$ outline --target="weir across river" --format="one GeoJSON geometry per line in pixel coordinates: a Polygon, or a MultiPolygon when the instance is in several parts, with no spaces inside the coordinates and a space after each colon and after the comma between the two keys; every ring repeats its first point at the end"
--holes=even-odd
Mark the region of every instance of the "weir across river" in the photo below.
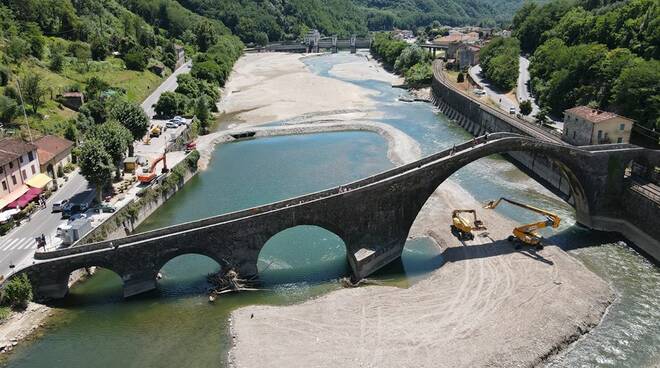
{"type": "Polygon", "coordinates": [[[342,239],[347,248],[347,258],[355,278],[363,278],[400,257],[411,227],[420,210],[439,185],[461,168],[483,157],[510,152],[532,152],[546,156],[560,167],[570,188],[570,193],[579,223],[592,227],[596,219],[615,215],[624,184],[625,163],[633,161],[660,167],[660,152],[629,145],[616,144],[587,147],[575,147],[511,133],[493,133],[464,143],[414,162],[338,187],[262,206],[164,228],[118,239],[37,254],[35,263],[19,271],[28,275],[38,296],[44,298],[59,298],[67,295],[69,275],[75,270],[95,266],[112,270],[122,278],[125,297],[155,289],[157,273],[169,260],[184,254],[199,254],[207,256],[224,266],[234,267],[244,277],[258,275],[257,262],[261,250],[269,239],[283,231],[301,225],[316,225],[334,233],[342,239]]]}

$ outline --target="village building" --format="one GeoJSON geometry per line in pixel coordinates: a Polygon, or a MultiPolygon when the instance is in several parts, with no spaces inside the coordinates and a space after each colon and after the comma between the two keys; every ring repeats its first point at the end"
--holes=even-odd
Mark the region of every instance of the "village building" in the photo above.
{"type": "Polygon", "coordinates": [[[475,65],[479,64],[479,57],[480,47],[475,45],[461,44],[456,50],[456,62],[461,70],[466,69],[475,65]]]}
{"type": "Polygon", "coordinates": [[[68,164],[72,162],[71,152],[73,147],[73,142],[55,135],[47,135],[35,141],[34,144],[37,148],[40,171],[52,178],[56,178],[59,170],[68,164]]]}
{"type": "MultiPolygon", "coordinates": [[[[37,187],[45,180],[40,176],[38,155],[36,145],[24,141],[18,138],[4,138],[0,140],[0,210],[4,209],[17,202],[26,199],[25,196],[34,194],[29,189],[37,187]]],[[[50,182],[50,178],[46,181],[50,182]]]]}
{"type": "Polygon", "coordinates": [[[393,38],[399,40],[407,41],[410,40],[414,40],[415,38],[414,34],[412,30],[402,30],[396,29],[391,32],[393,38]]]}
{"type": "Polygon", "coordinates": [[[176,68],[180,67],[181,66],[185,63],[185,51],[183,46],[174,44],[174,47],[176,63],[176,68]]]}
{"type": "Polygon", "coordinates": [[[58,96],[57,95],[57,100],[64,106],[68,108],[73,110],[78,111],[85,102],[83,93],[75,91],[70,92],[65,92],[58,96]]]}
{"type": "Polygon", "coordinates": [[[564,129],[562,139],[565,141],[574,145],[589,145],[615,143],[629,143],[634,121],[611,112],[604,111],[584,106],[579,106],[564,111],[564,129]]]}

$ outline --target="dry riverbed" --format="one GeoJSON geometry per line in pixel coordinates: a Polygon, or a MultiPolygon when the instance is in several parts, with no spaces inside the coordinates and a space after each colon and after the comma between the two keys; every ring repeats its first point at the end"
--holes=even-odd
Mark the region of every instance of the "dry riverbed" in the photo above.
{"type": "MultiPolygon", "coordinates": [[[[340,290],[297,305],[276,307],[268,306],[253,306],[241,308],[232,314],[232,331],[234,346],[230,353],[230,363],[237,367],[285,366],[300,367],[358,366],[363,367],[421,367],[532,366],[542,362],[597,325],[615,296],[608,285],[578,261],[557,247],[549,246],[541,251],[516,251],[505,239],[516,224],[492,211],[479,211],[489,229],[474,240],[462,243],[449,234],[450,214],[452,208],[481,208],[481,204],[450,179],[439,187],[416,219],[410,237],[429,236],[442,248],[446,263],[423,280],[405,289],[377,286],[340,290]]],[[[346,82],[318,76],[307,70],[298,55],[276,54],[248,54],[240,60],[227,86],[220,110],[236,119],[228,125],[238,131],[249,126],[283,120],[300,125],[301,133],[344,128],[349,131],[370,123],[371,130],[385,136],[390,146],[390,159],[397,156],[406,162],[420,156],[415,144],[393,144],[391,137],[402,137],[390,129],[374,130],[370,119],[380,116],[366,97],[372,92],[346,82]]],[[[331,69],[331,75],[350,78],[378,79],[398,83],[397,78],[368,62],[340,64],[331,69]]],[[[211,148],[227,132],[222,132],[199,146],[211,148]]]]}

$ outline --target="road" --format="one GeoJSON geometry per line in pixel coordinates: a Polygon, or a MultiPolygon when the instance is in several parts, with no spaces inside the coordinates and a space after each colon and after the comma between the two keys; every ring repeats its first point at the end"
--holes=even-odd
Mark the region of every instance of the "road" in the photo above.
{"type": "MultiPolygon", "coordinates": [[[[6,278],[11,272],[10,264],[17,265],[32,262],[33,255],[36,250],[36,242],[34,238],[44,233],[49,248],[54,246],[57,227],[66,220],[61,219],[61,213],[51,213],[52,203],[65,199],[70,199],[74,202],[90,203],[94,199],[95,189],[89,187],[87,181],[76,171],[70,175],[69,179],[47,202],[46,208],[38,211],[32,215],[31,220],[20,225],[4,236],[0,237],[0,274],[6,278]]],[[[177,86],[177,76],[190,71],[192,62],[188,62],[174,72],[140,105],[151,119],[154,114],[153,105],[157,102],[162,93],[175,90],[177,86]]],[[[175,131],[169,130],[156,139],[153,139],[150,145],[144,145],[140,143],[135,143],[136,153],[152,157],[162,151],[173,133],[178,134],[184,129],[181,127],[175,131]]]]}
{"type": "Polygon", "coordinates": [[[151,119],[155,114],[154,107],[152,106],[156,104],[162,93],[170,91],[174,91],[177,87],[177,77],[178,75],[190,72],[192,64],[192,61],[189,61],[183,65],[173,72],[155,91],[145,99],[141,105],[143,109],[151,119]]]}
{"type": "Polygon", "coordinates": [[[502,110],[509,112],[510,108],[514,108],[516,112],[519,111],[517,102],[510,99],[507,95],[508,91],[502,91],[493,86],[490,82],[483,77],[481,67],[480,65],[476,65],[469,69],[468,71],[472,79],[485,91],[487,96],[491,98],[495,103],[499,105],[502,110]]]}
{"type": "Polygon", "coordinates": [[[66,221],[61,218],[61,213],[51,213],[52,203],[65,199],[73,199],[71,201],[89,203],[94,197],[94,188],[89,187],[87,182],[82,175],[75,171],[70,176],[68,181],[48,199],[46,208],[39,210],[31,216],[31,220],[15,228],[10,232],[4,236],[0,237],[0,273],[6,277],[11,271],[9,264],[17,265],[30,262],[36,249],[36,243],[34,238],[43,234],[50,245],[55,236],[56,229],[61,223],[66,221]]]}
{"type": "Polygon", "coordinates": [[[532,104],[532,111],[531,116],[535,116],[539,112],[539,107],[536,103],[529,90],[529,83],[530,79],[529,68],[529,61],[527,58],[520,56],[519,61],[519,75],[517,83],[516,95],[519,103],[525,100],[530,100],[532,104]]]}
{"type": "MultiPolygon", "coordinates": [[[[519,112],[519,103],[525,100],[530,100],[532,103],[532,113],[528,116],[524,117],[525,121],[535,122],[534,116],[539,112],[540,108],[536,103],[529,89],[530,74],[529,73],[529,60],[521,56],[519,57],[519,75],[516,90],[517,101],[510,99],[507,95],[508,91],[502,91],[493,86],[490,82],[483,77],[480,65],[474,66],[467,71],[473,80],[485,91],[487,96],[491,98],[502,110],[508,113],[512,107],[517,112],[519,112]]],[[[563,122],[557,119],[553,119],[548,115],[549,124],[560,131],[563,130],[563,122]]]]}

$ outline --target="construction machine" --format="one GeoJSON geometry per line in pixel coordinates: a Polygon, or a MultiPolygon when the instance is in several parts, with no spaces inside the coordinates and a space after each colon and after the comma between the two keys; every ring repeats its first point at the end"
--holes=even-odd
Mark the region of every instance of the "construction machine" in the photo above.
{"type": "Polygon", "coordinates": [[[167,167],[166,159],[166,155],[164,154],[153,161],[148,169],[145,167],[142,172],[142,173],[138,175],[138,181],[141,183],[149,183],[155,179],[157,175],[156,174],[156,167],[159,162],[163,160],[163,166],[162,173],[166,173],[169,169],[167,167]]]}
{"type": "Polygon", "coordinates": [[[522,245],[527,245],[536,247],[536,249],[543,249],[542,237],[537,231],[537,230],[551,226],[553,228],[558,228],[561,220],[558,216],[550,212],[525,204],[502,197],[496,201],[490,201],[485,204],[484,208],[489,209],[494,209],[503,201],[507,202],[511,204],[545,216],[546,220],[520,226],[513,229],[513,234],[508,237],[509,241],[516,243],[516,249],[520,249],[522,245]]]}
{"type": "Polygon", "coordinates": [[[451,233],[455,236],[460,240],[473,240],[474,238],[472,231],[486,230],[486,227],[484,226],[482,221],[477,219],[476,211],[472,209],[470,210],[463,210],[459,209],[452,212],[452,218],[451,233]],[[463,213],[472,214],[473,219],[471,221],[460,215],[463,213]]]}

